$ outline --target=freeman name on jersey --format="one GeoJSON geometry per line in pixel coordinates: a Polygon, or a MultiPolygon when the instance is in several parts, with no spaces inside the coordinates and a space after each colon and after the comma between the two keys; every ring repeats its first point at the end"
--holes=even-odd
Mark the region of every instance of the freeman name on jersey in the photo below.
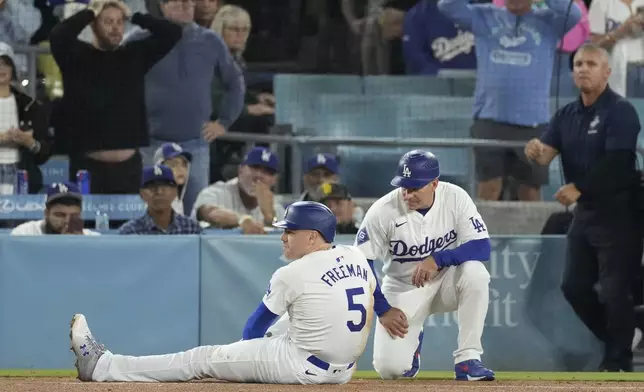
{"type": "Polygon", "coordinates": [[[367,270],[358,265],[348,264],[346,265],[340,265],[329,270],[322,275],[320,279],[324,282],[330,287],[337,282],[344,279],[353,277],[363,279],[366,283],[368,280],[368,274],[367,270]]]}

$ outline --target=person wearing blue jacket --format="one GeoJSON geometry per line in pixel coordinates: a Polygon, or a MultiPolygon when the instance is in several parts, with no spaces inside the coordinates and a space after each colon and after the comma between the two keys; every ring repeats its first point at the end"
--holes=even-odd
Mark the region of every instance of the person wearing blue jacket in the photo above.
{"type": "MultiPolygon", "coordinates": [[[[581,8],[571,0],[545,0],[546,7],[533,7],[533,0],[505,0],[505,7],[499,7],[493,4],[470,4],[468,0],[439,0],[438,9],[458,25],[472,32],[475,37],[477,61],[477,79],[473,109],[474,122],[470,132],[473,138],[513,141],[526,141],[540,136],[550,120],[550,88],[554,62],[559,43],[565,34],[579,22],[582,16],[581,8]]],[[[522,148],[475,148],[475,164],[478,181],[478,198],[486,200],[499,200],[504,178],[512,177],[519,183],[518,196],[521,201],[533,201],[541,199],[540,187],[548,183],[548,166],[540,167],[526,159],[522,148]]]]}
{"type": "MultiPolygon", "coordinates": [[[[240,114],[244,106],[245,84],[243,75],[221,37],[211,30],[197,25],[194,21],[195,0],[161,0],[160,5],[164,17],[183,26],[183,36],[176,46],[146,75],[146,102],[150,133],[150,146],[142,150],[145,165],[152,165],[155,151],[165,143],[176,143],[192,156],[191,168],[183,201],[185,211],[191,211],[199,192],[208,186],[210,161],[209,143],[222,134],[233,124],[240,114]],[[210,116],[212,111],[211,96],[211,87],[213,78],[219,78],[224,90],[224,95],[220,105],[218,119],[211,121],[210,116]]],[[[127,40],[136,40],[148,35],[147,31],[139,31],[132,34],[127,40]]]]}
{"type": "Polygon", "coordinates": [[[406,73],[413,75],[436,75],[440,69],[476,69],[476,58],[474,44],[474,35],[469,31],[457,27],[452,20],[441,13],[438,9],[436,0],[421,0],[407,12],[404,19],[402,39],[406,73]]]}

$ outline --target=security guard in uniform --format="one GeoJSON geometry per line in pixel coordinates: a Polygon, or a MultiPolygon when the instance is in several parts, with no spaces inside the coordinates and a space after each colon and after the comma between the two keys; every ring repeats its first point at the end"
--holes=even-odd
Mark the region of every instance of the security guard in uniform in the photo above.
{"type": "Polygon", "coordinates": [[[566,182],[554,196],[565,207],[576,203],[573,220],[567,235],[567,252],[562,287],[563,294],[581,320],[606,345],[601,371],[633,371],[631,346],[635,325],[635,316],[631,288],[641,262],[643,244],[638,212],[638,176],[636,166],[636,145],[640,124],[636,110],[626,99],[611,90],[607,83],[610,73],[608,53],[602,48],[593,44],[586,44],[579,49],[574,58],[574,80],[580,91],[580,98],[562,108],[554,115],[548,128],[539,139],[532,139],[525,147],[526,157],[546,166],[560,153],[566,182]]]}

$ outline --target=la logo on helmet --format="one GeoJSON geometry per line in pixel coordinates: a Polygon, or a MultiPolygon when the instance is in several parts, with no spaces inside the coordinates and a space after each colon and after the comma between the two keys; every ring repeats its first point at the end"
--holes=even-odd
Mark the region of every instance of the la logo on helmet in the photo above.
{"type": "Polygon", "coordinates": [[[403,165],[402,175],[407,178],[411,177],[411,170],[406,166],[408,165],[403,165]]]}

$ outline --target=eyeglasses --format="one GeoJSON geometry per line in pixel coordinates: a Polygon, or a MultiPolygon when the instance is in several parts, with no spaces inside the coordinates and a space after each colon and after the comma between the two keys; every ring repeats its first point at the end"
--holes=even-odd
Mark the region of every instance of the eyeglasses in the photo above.
{"type": "Polygon", "coordinates": [[[225,29],[232,32],[237,33],[244,33],[244,34],[248,33],[250,29],[249,26],[225,26],[225,29]]]}

